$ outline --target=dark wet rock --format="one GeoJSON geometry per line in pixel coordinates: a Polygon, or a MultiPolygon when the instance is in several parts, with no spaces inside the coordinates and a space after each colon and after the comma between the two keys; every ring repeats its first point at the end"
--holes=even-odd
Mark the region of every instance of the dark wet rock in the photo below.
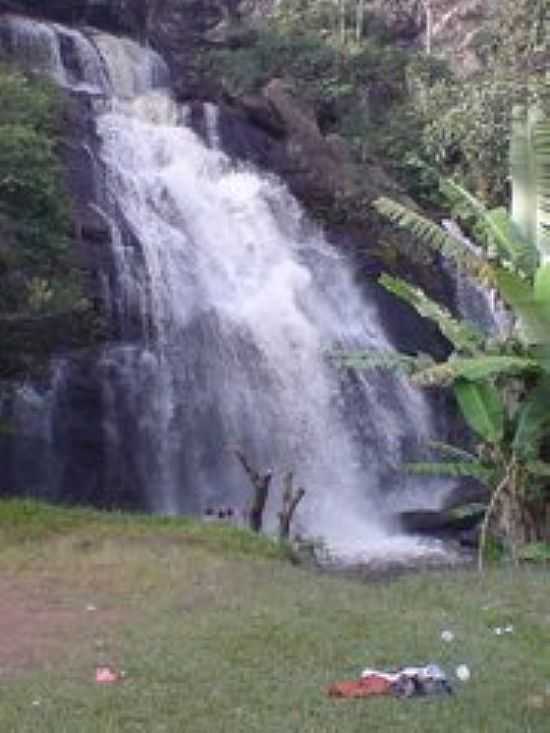
{"type": "Polygon", "coordinates": [[[443,539],[454,539],[466,546],[474,546],[477,542],[479,528],[485,513],[484,507],[480,506],[465,514],[449,511],[410,511],[402,512],[396,517],[403,531],[409,534],[419,535],[443,539]]]}
{"type": "Polygon", "coordinates": [[[284,138],[288,133],[285,123],[279,112],[271,102],[263,96],[250,94],[239,97],[239,105],[248,121],[270,135],[278,139],[284,138]]]}

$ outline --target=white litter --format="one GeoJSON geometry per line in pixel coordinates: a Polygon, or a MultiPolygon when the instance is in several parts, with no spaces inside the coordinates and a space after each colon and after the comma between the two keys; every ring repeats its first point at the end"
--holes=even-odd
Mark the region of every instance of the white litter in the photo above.
{"type": "Polygon", "coordinates": [[[457,667],[455,671],[456,677],[460,680],[464,682],[468,681],[471,677],[471,673],[469,669],[466,665],[462,664],[457,667]]]}
{"type": "Polygon", "coordinates": [[[443,630],[441,634],[441,640],[447,643],[449,643],[453,641],[455,637],[453,632],[449,630],[443,630]]]}

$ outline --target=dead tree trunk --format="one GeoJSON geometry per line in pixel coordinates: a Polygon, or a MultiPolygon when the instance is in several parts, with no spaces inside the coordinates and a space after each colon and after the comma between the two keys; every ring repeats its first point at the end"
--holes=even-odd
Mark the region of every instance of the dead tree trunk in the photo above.
{"type": "Polygon", "coordinates": [[[357,0],[356,13],[356,40],[358,43],[362,40],[363,34],[365,14],[365,0],[357,0]]]}
{"type": "Polygon", "coordinates": [[[426,55],[431,55],[432,49],[433,23],[433,11],[432,0],[424,0],[424,6],[426,21],[425,48],[426,55]]]}
{"type": "Polygon", "coordinates": [[[263,525],[263,515],[267,499],[272,476],[272,472],[268,471],[262,474],[255,470],[249,463],[243,451],[239,448],[233,448],[234,452],[248,476],[254,489],[254,494],[248,515],[248,520],[251,531],[260,533],[263,525]]]}
{"type": "Polygon", "coordinates": [[[300,487],[295,491],[293,485],[293,473],[290,471],[286,474],[284,482],[285,486],[283,494],[283,500],[282,509],[279,513],[279,536],[280,540],[284,541],[288,540],[290,532],[290,527],[293,516],[299,503],[305,495],[305,490],[300,487]]]}

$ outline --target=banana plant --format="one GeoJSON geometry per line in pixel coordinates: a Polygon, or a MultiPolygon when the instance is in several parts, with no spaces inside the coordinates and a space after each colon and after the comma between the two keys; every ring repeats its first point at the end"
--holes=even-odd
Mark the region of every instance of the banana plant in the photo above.
{"type": "Polygon", "coordinates": [[[420,289],[398,278],[383,275],[379,280],[387,290],[413,307],[421,316],[433,320],[454,349],[446,361],[437,363],[428,355],[406,356],[365,352],[349,355],[344,362],[356,368],[386,367],[404,370],[418,386],[452,386],[461,413],[478,441],[476,453],[472,455],[453,446],[438,446],[445,453],[444,460],[419,462],[407,465],[406,469],[415,473],[476,477],[490,488],[491,496],[481,530],[479,565],[481,570],[488,532],[495,514],[500,514],[500,525],[516,557],[518,545],[540,539],[540,533],[549,531],[546,515],[550,507],[550,462],[545,461],[545,441],[550,440],[550,214],[550,124],[539,114],[531,111],[523,117],[516,110],[512,135],[511,168],[514,191],[511,218],[504,209],[489,210],[467,191],[451,180],[442,183],[443,191],[453,198],[459,197],[474,215],[482,235],[481,247],[473,247],[415,211],[387,198],[376,201],[374,206],[397,226],[413,234],[419,242],[453,260],[459,270],[496,291],[513,315],[513,327],[508,335],[496,338],[453,316],[448,310],[432,300],[420,289]]]}

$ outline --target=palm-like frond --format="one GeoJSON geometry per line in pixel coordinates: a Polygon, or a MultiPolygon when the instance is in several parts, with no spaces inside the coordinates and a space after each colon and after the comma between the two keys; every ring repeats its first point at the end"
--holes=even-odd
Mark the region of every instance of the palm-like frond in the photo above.
{"type": "Polygon", "coordinates": [[[492,381],[486,379],[471,381],[464,379],[459,379],[455,382],[454,389],[456,398],[466,422],[484,441],[492,443],[499,443],[504,436],[505,426],[505,404],[499,391],[492,381]]]}
{"type": "Polygon", "coordinates": [[[533,243],[522,237],[518,229],[513,223],[505,209],[501,208],[489,210],[475,197],[455,182],[448,179],[441,182],[442,191],[457,195],[465,201],[485,230],[496,247],[501,260],[511,264],[516,268],[520,268],[529,275],[533,274],[538,262],[538,252],[533,243]]]}
{"type": "Polygon", "coordinates": [[[404,373],[412,376],[415,372],[423,370],[434,364],[433,360],[429,355],[421,354],[417,356],[404,355],[393,351],[362,351],[351,353],[333,353],[329,356],[344,367],[360,370],[382,369],[387,371],[404,373]]]}
{"type": "Polygon", "coordinates": [[[537,217],[537,245],[542,257],[547,261],[550,257],[550,120],[544,118],[537,121],[533,128],[532,141],[536,164],[537,217]]]}
{"type": "Polygon", "coordinates": [[[444,476],[454,478],[470,477],[475,478],[487,484],[493,480],[495,475],[495,470],[479,461],[445,461],[441,462],[414,462],[403,464],[403,467],[406,472],[414,475],[440,477],[444,476]]]}
{"type": "Polygon", "coordinates": [[[533,285],[516,273],[499,268],[495,273],[496,284],[503,299],[514,311],[519,321],[518,331],[524,341],[529,344],[548,344],[550,337],[550,304],[536,297],[536,291],[533,285]]]}
{"type": "Polygon", "coordinates": [[[409,284],[402,279],[383,274],[378,281],[384,286],[384,288],[409,304],[422,316],[435,322],[443,335],[450,341],[457,352],[465,352],[471,355],[482,352],[485,342],[485,336],[473,326],[465,322],[456,320],[448,310],[431,299],[420,289],[409,284]]]}
{"type": "Polygon", "coordinates": [[[550,378],[546,377],[540,380],[538,384],[528,395],[518,410],[516,418],[516,426],[513,443],[514,452],[522,459],[534,459],[538,454],[541,443],[550,431],[550,378]]]}
{"type": "Polygon", "coordinates": [[[443,456],[461,461],[478,461],[478,457],[462,448],[453,445],[438,441],[428,441],[425,446],[443,456]]]}
{"type": "Polygon", "coordinates": [[[473,381],[496,378],[502,376],[513,375],[540,371],[540,364],[534,359],[510,356],[483,356],[468,358],[451,358],[445,362],[434,365],[413,374],[412,379],[418,386],[449,386],[458,379],[464,379],[473,381]]]}
{"type": "Polygon", "coordinates": [[[397,226],[410,232],[424,244],[434,251],[440,252],[454,261],[459,268],[467,272],[481,282],[490,284],[494,283],[492,267],[484,258],[478,255],[462,241],[446,231],[436,224],[420,214],[397,202],[382,196],[373,203],[374,207],[384,216],[397,226]]]}
{"type": "Polygon", "coordinates": [[[538,478],[545,478],[550,479],[550,464],[543,461],[538,460],[536,461],[531,461],[526,464],[525,465],[526,470],[532,475],[538,478]]]}

